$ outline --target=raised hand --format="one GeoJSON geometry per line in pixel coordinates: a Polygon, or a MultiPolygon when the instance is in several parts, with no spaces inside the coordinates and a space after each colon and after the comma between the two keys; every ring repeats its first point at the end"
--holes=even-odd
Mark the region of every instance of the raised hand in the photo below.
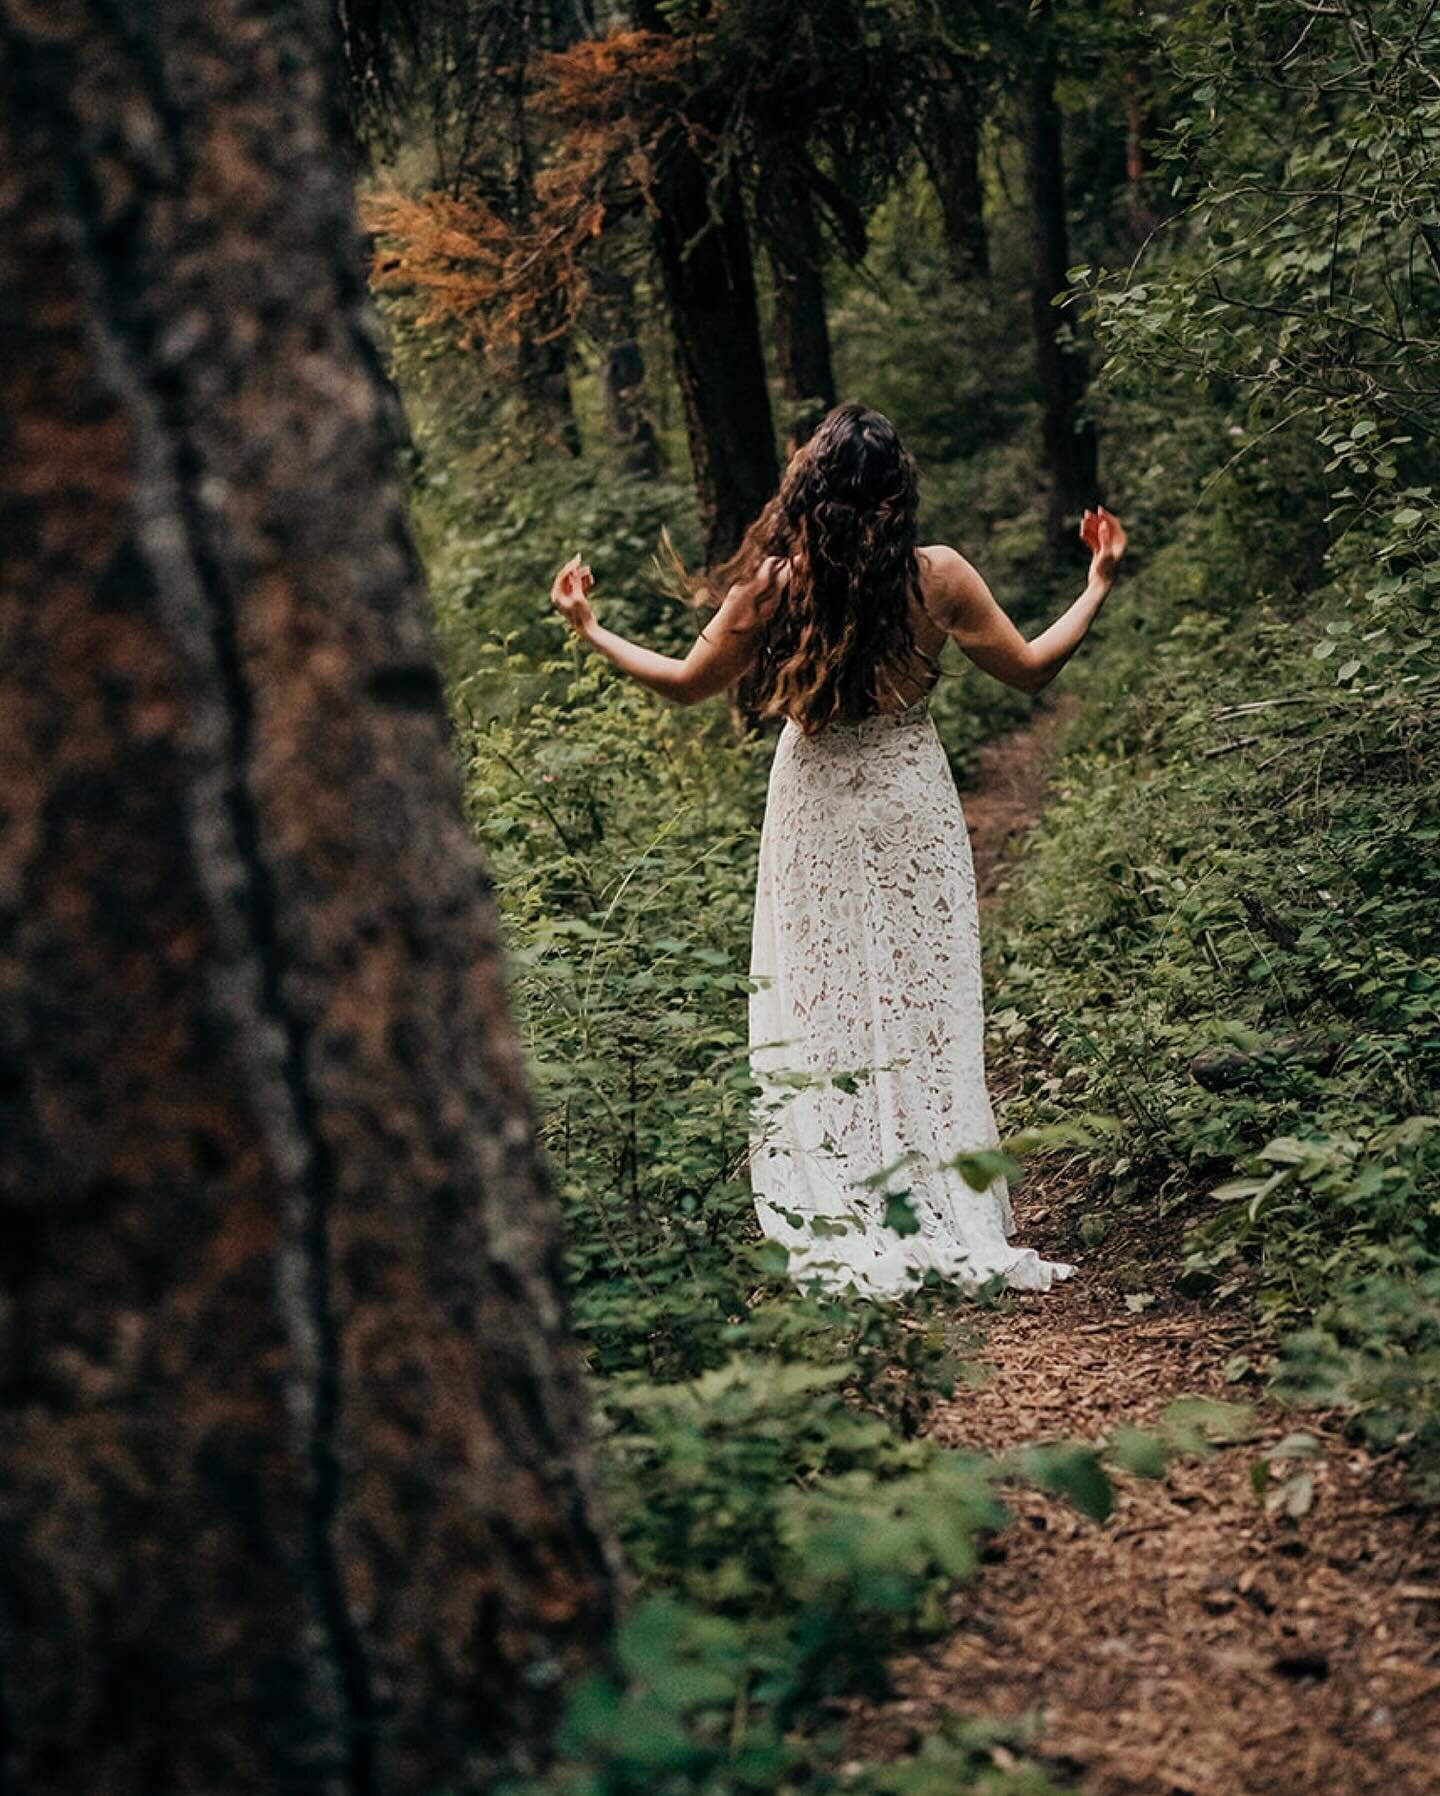
{"type": "Polygon", "coordinates": [[[1080,537],[1091,552],[1090,578],[1102,580],[1107,584],[1113,582],[1118,565],[1128,547],[1128,539],[1120,519],[1101,505],[1083,513],[1079,529],[1080,537]]]}
{"type": "Polygon", "coordinates": [[[568,625],[582,638],[587,636],[595,621],[587,595],[595,583],[591,571],[578,552],[556,573],[551,590],[551,600],[568,625]]]}

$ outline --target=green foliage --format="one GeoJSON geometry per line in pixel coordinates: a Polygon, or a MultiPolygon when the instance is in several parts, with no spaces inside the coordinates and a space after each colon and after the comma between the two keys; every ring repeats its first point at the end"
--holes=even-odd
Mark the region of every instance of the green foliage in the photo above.
{"type": "Polygon", "coordinates": [[[842,1790],[867,1796],[1056,1796],[1055,1786],[1033,1769],[995,1769],[995,1747],[1016,1738],[1016,1729],[950,1720],[912,1760],[897,1766],[835,1769],[815,1756],[813,1746],[778,1728],[776,1699],[787,1687],[788,1674],[764,1654],[755,1654],[737,1622],[684,1609],[666,1597],[651,1597],[635,1607],[618,1628],[613,1666],[584,1680],[574,1694],[557,1741],[561,1759],[542,1784],[506,1784],[497,1796],[739,1796],[749,1792],[781,1796],[827,1796],[842,1790]]]}
{"type": "MultiPolygon", "coordinates": [[[[882,1689],[884,1657],[900,1636],[941,1626],[945,1591],[974,1572],[981,1536],[1003,1523],[995,1481],[1038,1471],[935,1448],[916,1432],[935,1396],[951,1391],[967,1340],[951,1294],[937,1287],[903,1306],[803,1295],[783,1279],[784,1252],[758,1238],[745,1163],[752,1087],[745,1046],[753,870],[771,743],[732,744],[722,713],[670,710],[567,642],[554,622],[546,654],[490,639],[455,690],[467,804],[502,900],[516,1015],[528,1053],[550,1162],[565,1210],[570,1315],[595,1377],[603,1475],[629,1572],[643,1595],[618,1637],[615,1663],[575,1692],[550,1791],[733,1791],[814,1787],[818,1704],[832,1692],[882,1689]],[[468,696],[528,680],[531,700],[513,716],[481,716],[468,696]]],[[[986,1764],[975,1741],[951,1744],[925,1775],[986,1764]]],[[[1085,1476],[1084,1505],[1098,1515],[1099,1464],[1085,1476]]],[[[1075,1481],[1045,1462],[1045,1484],[1071,1492],[1075,1481]]]]}
{"type": "Polygon", "coordinates": [[[1014,1117],[1044,1124],[1079,1105],[1120,1118],[1123,1132],[1092,1159],[1114,1202],[1159,1209],[1209,1193],[1189,1237],[1188,1289],[1252,1296],[1276,1337],[1298,1329],[1283,1363],[1286,1387],[1348,1404],[1373,1436],[1433,1447],[1440,1376],[1432,1303],[1440,1252],[1439,1032],[1440,740],[1440,524],[1429,481],[1440,414],[1431,378],[1440,323],[1433,199],[1440,159],[1434,10],[1380,3],[1353,34],[1342,7],[1296,20],[1291,6],[1212,2],[1191,8],[1166,36],[1170,90],[1187,104],[1160,148],[1180,208],[1130,271],[1075,270],[1106,352],[1103,402],[1143,551],[1101,627],[1104,652],[1085,666],[1090,715],[1074,736],[1058,802],[1019,875],[993,971],[1005,1008],[995,1023],[1026,1072],[1014,1117]],[[1197,1080],[1205,1059],[1230,1076],[1197,1080]]]}
{"type": "Polygon", "coordinates": [[[1440,1267],[1426,1262],[1423,1270],[1408,1278],[1391,1271],[1346,1281],[1341,1294],[1320,1308],[1313,1326],[1295,1333],[1286,1343],[1278,1374],[1280,1387],[1304,1400],[1341,1405],[1355,1416],[1364,1435],[1379,1446],[1409,1445],[1417,1458],[1421,1491],[1432,1501],[1440,1502],[1440,1267]]]}

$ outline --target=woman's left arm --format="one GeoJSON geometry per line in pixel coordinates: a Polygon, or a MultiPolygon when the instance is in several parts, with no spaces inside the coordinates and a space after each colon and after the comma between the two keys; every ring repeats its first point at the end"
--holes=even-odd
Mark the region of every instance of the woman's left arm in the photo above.
{"type": "Polygon", "coordinates": [[[551,591],[552,602],[578,636],[612,662],[620,670],[663,697],[678,704],[692,704],[726,689],[746,670],[755,652],[755,597],[763,581],[732,587],[716,614],[709,621],[684,659],[663,655],[630,641],[603,627],[595,618],[588,596],[594,581],[590,571],[577,554],[556,575],[551,591]]]}

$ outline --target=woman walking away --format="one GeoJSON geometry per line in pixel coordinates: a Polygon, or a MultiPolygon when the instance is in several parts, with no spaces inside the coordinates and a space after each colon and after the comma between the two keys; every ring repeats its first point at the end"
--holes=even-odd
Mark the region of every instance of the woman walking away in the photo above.
{"type": "Polygon", "coordinates": [[[749,1041],[759,1092],[751,1140],[751,1179],[762,1231],[787,1248],[793,1277],[876,1296],[900,1295],[931,1271],[970,1288],[998,1278],[1013,1288],[1042,1291],[1074,1270],[1009,1242],[1013,1221],[1004,1178],[975,1191],[954,1162],[998,1143],[983,1063],[983,1012],[976,893],[966,821],[927,703],[946,638],[997,680],[1031,693],[1047,685],[1080,644],[1108,593],[1127,542],[1120,521],[1101,506],[1084,514],[1079,533],[1092,558],[1086,587],[1057,621],[1027,643],[965,557],[947,546],[916,547],[917,469],[888,419],[854,403],[837,407],[789,462],[779,490],[710,587],[724,599],[684,660],[659,655],[603,629],[590,607],[591,574],[577,555],[556,577],[551,598],[575,631],[623,671],[671,701],[691,703],[738,684],[751,714],[785,720],[774,753],[760,849],[752,947],[749,1041]]]}

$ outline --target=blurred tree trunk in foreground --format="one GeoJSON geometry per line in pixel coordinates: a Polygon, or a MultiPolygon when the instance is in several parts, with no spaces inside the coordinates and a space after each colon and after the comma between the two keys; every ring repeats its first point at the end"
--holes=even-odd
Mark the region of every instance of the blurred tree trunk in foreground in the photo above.
{"type": "Polygon", "coordinates": [[[0,1320],[6,1378],[0,1420],[0,1786],[36,1796],[118,1792],[354,1796],[479,1791],[509,1756],[540,1750],[560,1673],[588,1656],[609,1622],[611,1563],[591,1499],[576,1365],[563,1331],[555,1226],[507,1012],[493,906],[466,839],[421,591],[391,467],[391,428],[354,240],[327,0],[0,0],[0,295],[7,332],[0,383],[0,1320]]]}
{"type": "Polygon", "coordinates": [[[1098,499],[1098,453],[1095,427],[1084,415],[1088,378],[1085,357],[1063,312],[1050,302],[1067,285],[1066,271],[1070,265],[1060,111],[1055,96],[1056,64],[1051,0],[1039,0],[1030,64],[1024,73],[1021,100],[1031,224],[1032,259],[1031,302],[1037,373],[1042,409],[1042,441],[1050,485],[1048,535],[1057,546],[1067,537],[1070,520],[1098,499]]]}

